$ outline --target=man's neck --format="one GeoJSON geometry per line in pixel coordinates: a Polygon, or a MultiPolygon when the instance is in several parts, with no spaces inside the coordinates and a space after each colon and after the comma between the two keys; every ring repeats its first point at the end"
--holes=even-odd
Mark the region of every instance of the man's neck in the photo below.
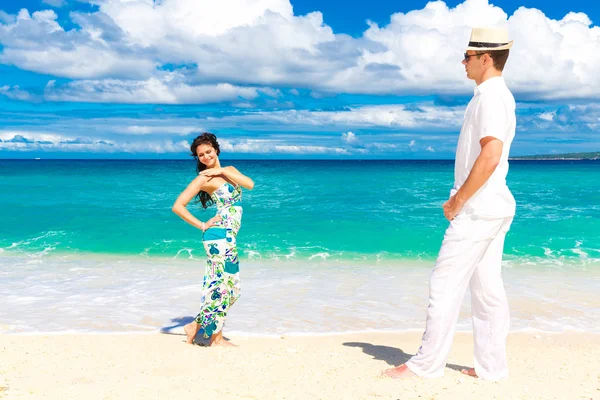
{"type": "Polygon", "coordinates": [[[484,73],[479,80],[475,79],[477,86],[478,86],[489,79],[502,76],[502,72],[495,69],[496,68],[491,68],[484,72],[484,73]]]}

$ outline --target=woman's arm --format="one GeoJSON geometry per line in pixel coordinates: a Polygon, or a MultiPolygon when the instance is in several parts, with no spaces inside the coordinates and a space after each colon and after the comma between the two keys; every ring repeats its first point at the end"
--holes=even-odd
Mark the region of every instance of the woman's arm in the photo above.
{"type": "Polygon", "coordinates": [[[190,200],[201,190],[203,185],[207,182],[207,178],[204,176],[197,176],[179,196],[176,200],[172,208],[172,211],[188,223],[193,226],[204,231],[214,225],[221,217],[217,215],[206,222],[206,223],[199,220],[188,211],[186,207],[190,200]]]}
{"type": "Polygon", "coordinates": [[[215,176],[222,175],[226,177],[226,178],[243,187],[250,190],[254,188],[254,182],[248,177],[239,172],[235,167],[231,166],[220,168],[213,168],[205,170],[200,173],[200,176],[210,177],[215,176]]]}

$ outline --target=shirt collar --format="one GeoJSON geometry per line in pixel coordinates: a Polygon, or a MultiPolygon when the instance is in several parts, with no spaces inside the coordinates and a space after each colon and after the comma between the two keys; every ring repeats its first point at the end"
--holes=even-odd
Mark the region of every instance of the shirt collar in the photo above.
{"type": "Polygon", "coordinates": [[[474,89],[474,94],[477,95],[483,93],[483,92],[491,87],[504,83],[504,78],[501,76],[496,76],[498,77],[494,77],[490,78],[483,82],[474,89]]]}

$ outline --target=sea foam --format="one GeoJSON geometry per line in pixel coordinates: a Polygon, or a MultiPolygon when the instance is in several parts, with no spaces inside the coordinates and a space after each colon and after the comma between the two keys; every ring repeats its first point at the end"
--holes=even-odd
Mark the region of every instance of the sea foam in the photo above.
{"type": "MultiPolygon", "coordinates": [[[[204,264],[203,260],[172,259],[122,258],[94,255],[48,256],[33,264],[28,256],[4,254],[0,261],[0,278],[4,284],[0,288],[0,333],[69,332],[157,332],[162,328],[193,317],[199,310],[204,264]]],[[[375,264],[358,261],[352,263],[302,262],[253,260],[241,262],[242,297],[232,309],[227,322],[227,329],[236,332],[259,335],[344,333],[354,331],[398,331],[423,329],[428,299],[428,280],[432,265],[428,262],[375,264]]],[[[514,263],[504,271],[504,280],[511,307],[511,330],[535,329],[552,332],[571,330],[600,332],[599,267],[592,271],[569,268],[542,269],[514,263]]],[[[469,330],[471,326],[469,300],[467,292],[458,323],[458,330],[469,330]]]]}

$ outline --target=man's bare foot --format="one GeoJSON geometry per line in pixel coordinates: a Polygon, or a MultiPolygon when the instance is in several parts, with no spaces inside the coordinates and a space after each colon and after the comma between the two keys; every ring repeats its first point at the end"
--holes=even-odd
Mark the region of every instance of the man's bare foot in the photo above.
{"type": "Polygon", "coordinates": [[[198,332],[200,327],[198,323],[194,321],[184,326],[184,330],[186,334],[186,343],[191,344],[193,344],[195,337],[196,336],[198,332]]]}
{"type": "Polygon", "coordinates": [[[461,372],[462,374],[477,378],[479,377],[477,375],[474,368],[470,368],[468,369],[462,369],[461,372]]]}
{"type": "Polygon", "coordinates": [[[418,376],[410,370],[405,364],[400,365],[400,366],[383,371],[382,375],[388,377],[395,379],[408,379],[413,378],[418,376]]]}

